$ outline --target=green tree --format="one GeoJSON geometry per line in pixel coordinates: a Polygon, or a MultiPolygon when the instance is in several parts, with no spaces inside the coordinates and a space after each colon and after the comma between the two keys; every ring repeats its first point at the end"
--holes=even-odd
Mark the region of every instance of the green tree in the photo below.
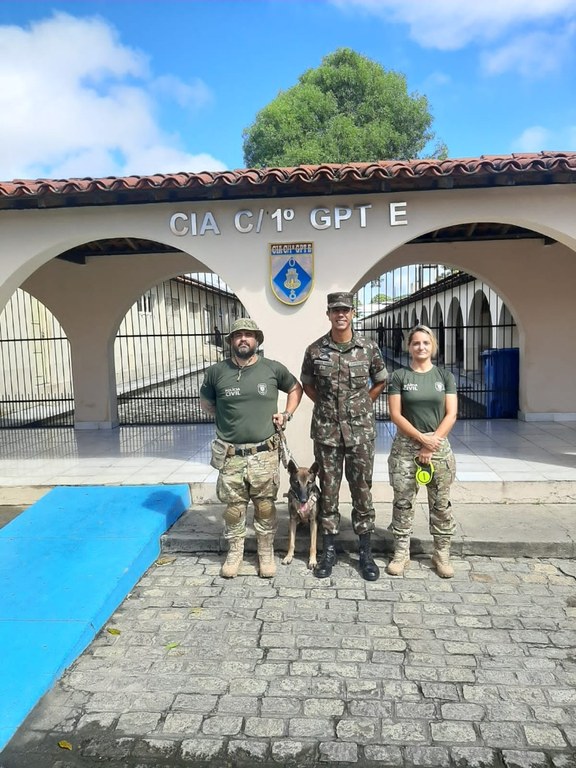
{"type": "MultiPolygon", "coordinates": [[[[431,130],[432,118],[426,96],[408,93],[404,75],[383,69],[379,64],[347,48],[341,48],[324,58],[320,66],[301,75],[298,84],[286,91],[281,91],[278,96],[258,113],[253,124],[243,132],[244,161],[247,167],[291,166],[305,164],[372,162],[384,159],[406,160],[416,158],[435,137],[431,130]]],[[[434,157],[446,157],[446,146],[439,143],[433,153],[434,157]]]]}

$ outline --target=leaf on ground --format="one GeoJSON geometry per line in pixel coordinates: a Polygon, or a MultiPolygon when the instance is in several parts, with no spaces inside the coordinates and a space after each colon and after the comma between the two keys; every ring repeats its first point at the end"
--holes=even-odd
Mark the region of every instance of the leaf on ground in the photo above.
{"type": "Polygon", "coordinates": [[[120,635],[121,633],[122,632],[118,629],[112,627],[108,627],[106,630],[109,634],[114,635],[120,635]]]}
{"type": "Polygon", "coordinates": [[[203,608],[199,606],[197,607],[193,607],[190,612],[190,614],[198,614],[202,613],[203,609],[203,608]]]}
{"type": "Polygon", "coordinates": [[[155,564],[158,566],[161,566],[173,563],[176,559],[176,557],[162,557],[157,560],[155,564]]]}
{"type": "Polygon", "coordinates": [[[167,650],[171,650],[180,646],[180,642],[168,642],[165,647],[167,650]]]}
{"type": "Polygon", "coordinates": [[[58,742],[58,747],[62,749],[68,750],[72,750],[72,746],[68,741],[62,740],[58,742]]]}

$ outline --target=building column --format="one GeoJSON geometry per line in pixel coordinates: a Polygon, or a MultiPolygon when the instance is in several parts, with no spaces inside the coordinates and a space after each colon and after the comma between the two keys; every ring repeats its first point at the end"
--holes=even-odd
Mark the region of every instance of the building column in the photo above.
{"type": "Polygon", "coordinates": [[[101,328],[76,328],[73,337],[70,338],[75,409],[74,414],[74,425],[76,429],[112,429],[119,425],[114,358],[114,338],[110,339],[108,331],[101,328]]]}

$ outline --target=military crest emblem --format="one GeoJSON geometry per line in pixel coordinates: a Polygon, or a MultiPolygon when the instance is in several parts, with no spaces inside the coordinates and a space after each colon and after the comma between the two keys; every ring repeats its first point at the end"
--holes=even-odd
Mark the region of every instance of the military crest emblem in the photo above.
{"type": "Polygon", "coordinates": [[[311,242],[270,244],[270,274],[272,291],[278,300],[285,304],[296,305],[303,303],[311,293],[314,275],[313,246],[311,242]]]}

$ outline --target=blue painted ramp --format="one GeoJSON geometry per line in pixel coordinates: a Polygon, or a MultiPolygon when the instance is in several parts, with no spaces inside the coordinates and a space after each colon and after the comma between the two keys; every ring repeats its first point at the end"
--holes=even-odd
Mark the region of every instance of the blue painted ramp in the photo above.
{"type": "Polygon", "coordinates": [[[158,486],[84,487],[60,487],[53,490],[0,530],[0,751],[4,747],[36,703],[85,648],[159,554],[161,536],[190,506],[189,485],[158,486]]]}

